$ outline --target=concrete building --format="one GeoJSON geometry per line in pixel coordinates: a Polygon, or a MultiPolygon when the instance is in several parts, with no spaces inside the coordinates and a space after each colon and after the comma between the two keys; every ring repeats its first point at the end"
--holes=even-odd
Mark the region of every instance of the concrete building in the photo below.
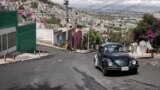
{"type": "Polygon", "coordinates": [[[22,52],[34,52],[32,51],[36,50],[36,31],[35,33],[36,25],[33,23],[28,24],[24,24],[20,26],[18,26],[18,21],[17,12],[15,11],[3,11],[5,12],[0,12],[0,21],[1,19],[0,24],[0,56],[2,56],[2,55],[11,53],[15,51],[22,52]]]}
{"type": "Polygon", "coordinates": [[[0,20],[1,18],[0,25],[0,56],[2,56],[4,54],[10,53],[16,50],[16,30],[17,24],[16,26],[17,20],[17,19],[18,18],[14,17],[16,13],[17,12],[0,12],[0,20]]]}
{"type": "Polygon", "coordinates": [[[7,27],[5,28],[0,28],[0,56],[2,56],[5,52],[5,54],[10,53],[16,50],[16,27],[7,27]]]}

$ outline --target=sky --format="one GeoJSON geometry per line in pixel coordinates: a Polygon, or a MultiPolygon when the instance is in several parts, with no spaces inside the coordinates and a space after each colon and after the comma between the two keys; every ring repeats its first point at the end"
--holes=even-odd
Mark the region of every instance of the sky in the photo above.
{"type": "MultiPolygon", "coordinates": [[[[91,9],[100,10],[104,10],[104,11],[108,9],[116,9],[127,10],[128,7],[128,10],[135,10],[139,9],[141,11],[160,11],[160,0],[69,0],[70,4],[69,3],[70,7],[74,7],[82,9],[82,8],[85,9],[91,9]]],[[[54,2],[58,3],[63,4],[63,0],[51,0],[54,2]]]]}

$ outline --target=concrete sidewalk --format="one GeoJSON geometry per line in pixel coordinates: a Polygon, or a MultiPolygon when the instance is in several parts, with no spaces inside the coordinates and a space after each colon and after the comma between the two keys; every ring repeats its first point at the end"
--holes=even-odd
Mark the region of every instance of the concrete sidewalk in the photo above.
{"type": "MultiPolygon", "coordinates": [[[[135,53],[128,53],[129,55],[135,58],[151,58],[151,53],[147,53],[142,55],[139,55],[135,53]]],[[[160,54],[154,54],[154,58],[152,59],[160,59],[160,54]]]]}
{"type": "Polygon", "coordinates": [[[17,62],[22,61],[30,60],[43,57],[46,56],[50,55],[47,53],[40,53],[34,54],[28,53],[24,53],[19,55],[18,54],[15,58],[15,59],[14,61],[13,57],[7,57],[6,55],[6,60],[4,60],[4,57],[1,57],[0,60],[0,65],[5,64],[17,62]]]}
{"type": "Polygon", "coordinates": [[[61,50],[65,51],[65,49],[57,46],[54,46],[54,45],[41,42],[36,42],[37,45],[40,45],[50,47],[61,50]]]}

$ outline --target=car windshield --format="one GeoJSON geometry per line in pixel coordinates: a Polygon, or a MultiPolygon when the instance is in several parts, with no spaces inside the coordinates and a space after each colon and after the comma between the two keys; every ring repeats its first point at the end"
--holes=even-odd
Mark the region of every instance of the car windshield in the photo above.
{"type": "Polygon", "coordinates": [[[123,45],[117,44],[108,44],[110,45],[106,45],[105,48],[105,52],[122,52],[123,50],[123,45]]]}

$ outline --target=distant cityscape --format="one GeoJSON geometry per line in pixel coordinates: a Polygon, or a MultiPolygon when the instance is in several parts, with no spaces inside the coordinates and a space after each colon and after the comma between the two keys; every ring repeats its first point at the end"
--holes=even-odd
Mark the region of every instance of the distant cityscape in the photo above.
{"type": "MultiPolygon", "coordinates": [[[[142,18],[143,14],[142,13],[126,12],[125,13],[117,12],[115,13],[114,11],[112,12],[91,12],[82,11],[77,9],[71,8],[69,8],[69,24],[72,25],[79,24],[86,27],[90,27],[92,24],[92,27],[96,28],[100,31],[102,31],[115,30],[119,28],[123,30],[128,30],[128,29],[136,27],[137,22],[139,22],[142,18]]],[[[16,10],[22,6],[23,5],[24,7],[24,12],[27,12],[24,14],[32,14],[31,16],[32,20],[36,19],[37,21],[37,23],[42,22],[45,20],[43,19],[50,18],[51,14],[60,19],[62,26],[65,26],[66,22],[66,10],[64,6],[53,2],[48,2],[51,4],[49,4],[46,2],[41,2],[38,0],[26,0],[26,2],[23,2],[23,0],[1,0],[0,2],[2,5],[0,6],[4,6],[4,9],[15,10],[16,10]],[[33,2],[37,3],[37,7],[36,9],[32,8],[30,8],[33,2]]],[[[157,12],[152,14],[158,18],[160,18],[160,12],[157,12]]],[[[19,13],[23,14],[25,13],[21,13],[22,11],[19,10],[19,13]]]]}

